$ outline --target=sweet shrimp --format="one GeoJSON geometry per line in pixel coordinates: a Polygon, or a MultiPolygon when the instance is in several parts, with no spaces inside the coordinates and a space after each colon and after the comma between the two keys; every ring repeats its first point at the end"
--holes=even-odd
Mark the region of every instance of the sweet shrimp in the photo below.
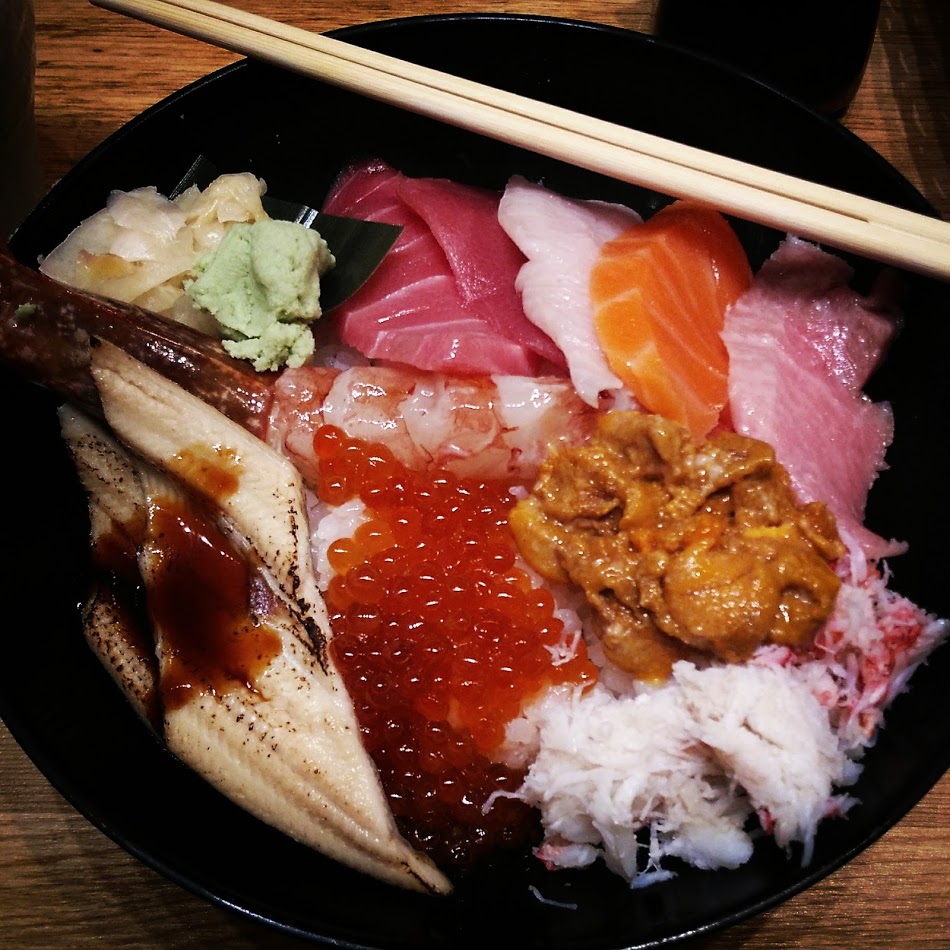
{"type": "Polygon", "coordinates": [[[515,376],[467,377],[432,373],[394,366],[357,366],[342,370],[311,365],[283,371],[275,386],[275,408],[269,430],[270,445],[289,455],[306,479],[314,480],[318,465],[312,436],[321,425],[335,425],[353,438],[385,444],[402,464],[414,469],[441,468],[462,476],[533,478],[551,446],[580,443],[592,433],[597,412],[578,397],[569,380],[555,377],[534,378],[515,376]]]}

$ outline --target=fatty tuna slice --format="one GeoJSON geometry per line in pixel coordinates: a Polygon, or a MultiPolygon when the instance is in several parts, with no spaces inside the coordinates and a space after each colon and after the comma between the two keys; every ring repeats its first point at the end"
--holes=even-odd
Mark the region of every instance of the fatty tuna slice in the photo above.
{"type": "Polygon", "coordinates": [[[824,501],[835,515],[842,534],[859,543],[871,559],[901,552],[903,545],[877,537],[863,526],[866,498],[877,473],[886,467],[884,457],[893,436],[893,418],[889,404],[873,402],[860,390],[894,333],[895,323],[846,286],[852,272],[844,262],[799,239],[788,238],[761,269],[749,291],[726,313],[723,336],[730,358],[729,397],[735,431],[771,443],[802,501],[824,501]]]}
{"type": "Polygon", "coordinates": [[[451,194],[445,183],[409,178],[379,161],[355,166],[343,174],[323,206],[328,213],[402,225],[404,229],[391,251],[360,291],[333,312],[341,340],[369,358],[403,363],[420,369],[469,374],[537,375],[563,359],[554,344],[527,321],[514,292],[515,266],[511,252],[518,253],[496,222],[497,198],[489,216],[502,240],[489,240],[476,224],[485,219],[492,194],[468,188],[451,194]],[[429,221],[415,212],[414,207],[424,211],[429,221]]]}
{"type": "Polygon", "coordinates": [[[527,259],[517,275],[516,288],[521,294],[523,309],[529,320],[555,341],[565,357],[573,384],[583,400],[596,408],[601,392],[622,389],[622,382],[609,368],[596,335],[589,283],[591,271],[604,244],[641,220],[635,212],[616,204],[570,199],[517,176],[509,181],[498,208],[498,219],[501,226],[527,259]]]}

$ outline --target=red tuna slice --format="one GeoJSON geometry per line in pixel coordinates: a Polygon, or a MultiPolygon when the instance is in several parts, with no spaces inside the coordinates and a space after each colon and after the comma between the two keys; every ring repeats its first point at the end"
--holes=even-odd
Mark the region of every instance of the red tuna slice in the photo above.
{"type": "Polygon", "coordinates": [[[338,176],[325,200],[322,210],[329,214],[395,223],[389,217],[400,204],[396,198],[396,192],[401,174],[383,162],[376,160],[349,166],[338,176]]]}
{"type": "Polygon", "coordinates": [[[861,545],[868,557],[875,559],[904,550],[904,545],[879,538],[863,527],[866,497],[878,472],[885,468],[884,456],[893,436],[893,419],[889,404],[872,402],[859,388],[878,363],[895,324],[873,309],[871,302],[847,288],[852,271],[845,263],[798,239],[787,239],[761,269],[752,286],[726,314],[723,335],[730,359],[729,394],[732,419],[737,431],[772,444],[802,501],[824,501],[835,515],[842,533],[861,545]]]}
{"type": "MultiPolygon", "coordinates": [[[[443,249],[425,221],[402,199],[401,190],[409,179],[380,161],[359,164],[343,173],[322,208],[328,213],[402,225],[404,230],[388,255],[362,288],[333,312],[341,339],[371,359],[398,362],[428,370],[473,374],[537,375],[551,367],[541,355],[518,339],[515,331],[501,332],[494,318],[487,318],[497,294],[490,293],[492,276],[484,278],[485,290],[478,301],[471,301],[478,281],[468,272],[464,284],[456,277],[443,249]]],[[[512,296],[517,267],[510,276],[512,296]]],[[[518,301],[520,321],[527,323],[518,301]]],[[[482,253],[473,247],[473,257],[482,253]]]]}
{"type": "Polygon", "coordinates": [[[340,339],[369,358],[405,363],[419,368],[460,373],[534,375],[540,362],[531,352],[502,335],[471,314],[458,293],[457,282],[445,264],[445,255],[425,223],[402,203],[397,194],[402,174],[377,165],[367,175],[370,188],[365,190],[358,175],[350,175],[333,194],[324,209],[333,214],[357,214],[364,219],[403,224],[404,229],[387,258],[357,294],[334,312],[340,339]]]}
{"type": "Polygon", "coordinates": [[[567,366],[564,355],[552,339],[525,316],[520,294],[516,288],[516,278],[527,259],[502,227],[497,216],[502,194],[442,179],[419,179],[405,178],[399,188],[399,196],[425,221],[442,250],[458,283],[461,297],[468,307],[498,333],[563,369],[567,366]]]}
{"type": "Polygon", "coordinates": [[[482,322],[477,320],[452,319],[439,323],[400,327],[378,332],[374,350],[387,355],[378,357],[426,369],[437,367],[439,371],[467,376],[500,375],[535,376],[538,372],[538,362],[524,349],[500,337],[482,322]]]}

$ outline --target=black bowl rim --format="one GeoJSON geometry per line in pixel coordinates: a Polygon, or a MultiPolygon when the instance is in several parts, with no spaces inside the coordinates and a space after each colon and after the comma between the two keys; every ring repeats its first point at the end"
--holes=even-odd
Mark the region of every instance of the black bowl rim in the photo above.
{"type": "MultiPolygon", "coordinates": [[[[706,63],[707,67],[743,77],[745,81],[762,87],[827,126],[831,132],[849,141],[849,147],[861,153],[861,161],[875,167],[875,174],[885,177],[898,187],[907,207],[938,218],[939,213],[910,181],[866,142],[836,121],[818,113],[779,90],[711,56],[686,50],[650,35],[615,26],[578,19],[529,14],[453,13],[400,17],[357,24],[329,31],[329,35],[348,41],[413,24],[479,21],[537,23],[629,36],[706,63]]],[[[12,726],[7,720],[6,699],[0,690],[0,717],[26,754],[66,801],[93,825],[139,861],[198,897],[269,927],[306,940],[353,950],[373,950],[369,945],[325,937],[287,922],[275,920],[237,902],[228,900],[128,839],[111,826],[107,815],[101,814],[95,803],[87,802],[70,788],[70,782],[43,750],[28,740],[26,728],[14,718],[12,726]]],[[[904,788],[898,805],[860,840],[792,884],[730,914],[670,938],[631,944],[627,950],[643,950],[716,933],[771,909],[802,892],[845,865],[889,831],[933,788],[950,766],[950,748],[945,763],[935,762],[931,768],[921,771],[904,788]]],[[[196,90],[248,67],[253,61],[247,57],[202,76],[150,106],[108,136],[53,185],[26,220],[58,202],[60,191],[65,189],[117,143],[157,113],[169,109],[196,90]]],[[[16,233],[10,238],[15,248],[16,233]]]]}

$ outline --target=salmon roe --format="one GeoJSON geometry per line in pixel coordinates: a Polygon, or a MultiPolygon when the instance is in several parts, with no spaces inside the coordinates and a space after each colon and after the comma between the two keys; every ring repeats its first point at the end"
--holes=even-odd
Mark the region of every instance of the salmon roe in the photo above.
{"type": "Polygon", "coordinates": [[[516,550],[506,519],[514,501],[510,482],[460,477],[441,471],[416,472],[403,467],[385,447],[347,437],[338,427],[322,426],[314,435],[314,448],[321,465],[316,489],[321,500],[335,506],[359,497],[367,507],[367,519],[352,536],[332,543],[327,556],[335,572],[325,596],[332,627],[331,652],[354,703],[366,746],[374,760],[401,833],[445,870],[465,870],[497,849],[526,847],[538,833],[535,813],[518,800],[500,796],[484,814],[483,807],[493,792],[517,790],[524,773],[492,761],[505,737],[506,724],[548,685],[589,683],[597,676],[582,643],[571,653],[559,648],[565,634],[549,590],[533,587],[529,576],[516,565],[516,550]]]}

